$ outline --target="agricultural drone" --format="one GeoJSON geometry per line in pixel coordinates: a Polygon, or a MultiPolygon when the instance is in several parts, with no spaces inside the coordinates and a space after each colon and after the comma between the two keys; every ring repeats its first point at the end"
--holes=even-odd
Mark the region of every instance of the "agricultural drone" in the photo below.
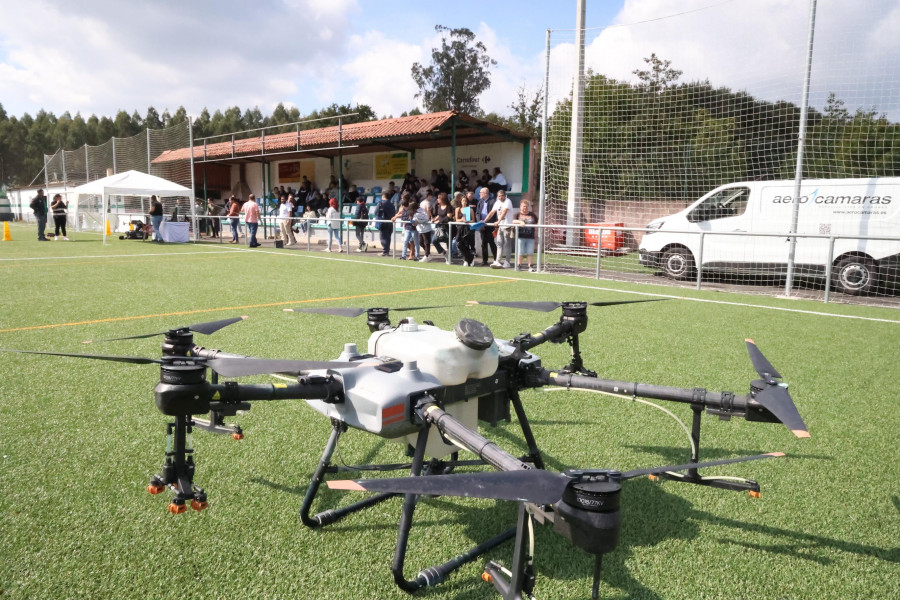
{"type": "Polygon", "coordinates": [[[620,496],[623,482],[642,475],[760,495],[759,483],[745,478],[700,476],[700,468],[783,456],[772,453],[706,462],[700,462],[701,417],[704,412],[726,419],[739,416],[749,421],[782,423],[798,437],[810,436],[778,372],[750,339],[745,342],[758,377],[745,395],[603,379],[585,368],[578,341],[588,325],[588,307],[631,302],[482,302],[496,306],[548,311],[561,309],[560,319],[539,333],[523,333],[507,341],[497,339],[485,324],[465,317],[451,331],[409,317],[392,326],[390,311],[423,311],[440,307],[287,309],[352,317],[366,315],[371,334],[365,354],[349,342],[335,361],[275,360],[236,355],[194,345],[193,333],[209,334],[242,319],[237,318],[176,328],[156,335],[164,335],[161,358],[20,351],[160,366],[160,380],[154,389],[157,408],[174,420],[169,424],[163,470],[152,478],[147,489],[154,495],[172,489],[171,513],[208,507],[206,491],[194,484],[193,428],[243,438],[241,428],[224,422],[256,401],[301,399],[330,420],[331,432],[300,508],[300,519],[309,528],[320,528],[399,495],[404,496],[396,546],[391,569],[395,583],[407,593],[439,584],[451,573],[508,540],[515,539],[513,560],[508,569],[488,560],[482,576],[506,600],[530,598],[537,580],[533,562],[533,523],[552,525],[554,531],[595,557],[593,596],[597,597],[602,557],[617,547],[621,525],[620,496]],[[519,394],[522,390],[554,386],[690,404],[692,412],[691,451],[687,463],[622,472],[614,469],[574,468],[557,474],[547,471],[519,394]],[[408,541],[418,498],[437,495],[485,498],[518,502],[517,524],[442,564],[424,568],[410,579],[405,574],[408,541]],[[350,427],[405,444],[409,463],[336,467],[331,462],[340,438],[350,427]],[[477,432],[479,420],[492,426],[511,417],[512,406],[529,452],[520,458],[510,454],[477,432]],[[377,492],[350,504],[311,513],[322,482],[335,489],[377,492]],[[554,370],[546,369],[532,350],[543,343],[569,343],[572,357],[568,366],[554,370]],[[346,471],[408,471],[407,477],[326,481],[327,476],[346,471]],[[218,379],[263,374],[290,376],[288,383],[248,384],[218,379]],[[457,468],[487,465],[496,470],[458,473],[457,468]],[[475,455],[473,460],[459,460],[460,449],[475,455]]]}

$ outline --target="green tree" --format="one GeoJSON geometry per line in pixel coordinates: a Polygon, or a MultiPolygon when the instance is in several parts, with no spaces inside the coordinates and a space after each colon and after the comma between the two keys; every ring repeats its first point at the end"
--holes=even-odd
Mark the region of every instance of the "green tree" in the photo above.
{"type": "Polygon", "coordinates": [[[204,107],[197,119],[193,120],[193,135],[194,139],[200,139],[212,135],[212,127],[211,122],[212,118],[207,107],[204,107]]]}
{"type": "Polygon", "coordinates": [[[179,106],[175,113],[169,119],[166,126],[171,126],[186,122],[188,120],[188,116],[186,110],[184,106],[179,106]]]}
{"type": "Polygon", "coordinates": [[[115,132],[115,136],[121,138],[130,137],[136,134],[140,129],[140,118],[136,111],[131,116],[125,110],[120,110],[117,114],[114,121],[115,132]]]}
{"type": "Polygon", "coordinates": [[[371,107],[365,104],[353,106],[349,105],[339,105],[333,102],[333,104],[320,110],[315,110],[301,119],[310,121],[300,125],[300,129],[312,129],[325,127],[336,126],[340,123],[346,125],[346,124],[369,121],[377,119],[377,115],[371,107]],[[355,114],[337,119],[342,115],[350,115],[355,114]]]}
{"type": "Polygon", "coordinates": [[[524,84],[517,89],[517,98],[508,106],[512,111],[512,128],[525,133],[529,134],[534,138],[541,138],[541,124],[543,109],[544,98],[543,87],[539,88],[532,97],[529,95],[524,84]]]}
{"type": "Polygon", "coordinates": [[[163,128],[163,120],[156,109],[152,106],[148,108],[147,113],[141,124],[144,128],[155,129],[159,129],[163,128]]]}
{"type": "Polygon", "coordinates": [[[478,98],[490,85],[490,67],[496,65],[496,61],[490,58],[483,43],[475,40],[475,34],[467,28],[452,29],[438,24],[434,29],[442,35],[440,48],[433,48],[431,56],[431,64],[424,66],[417,62],[413,64],[411,71],[413,79],[420,90],[416,97],[421,98],[427,111],[436,112],[451,110],[476,115],[481,115],[478,98]]]}
{"type": "Polygon", "coordinates": [[[650,67],[646,70],[635,69],[632,73],[637,76],[641,82],[641,86],[647,89],[650,93],[657,94],[663,92],[676,82],[684,72],[671,68],[671,61],[658,58],[655,53],[651,53],[651,56],[642,60],[650,67]]]}

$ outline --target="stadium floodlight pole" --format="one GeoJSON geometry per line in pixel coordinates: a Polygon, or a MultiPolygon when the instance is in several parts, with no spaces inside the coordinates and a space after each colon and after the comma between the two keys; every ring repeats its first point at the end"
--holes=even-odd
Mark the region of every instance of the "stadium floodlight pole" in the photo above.
{"type": "MultiPolygon", "coordinates": [[[[543,108],[542,120],[541,143],[541,162],[539,199],[538,222],[544,224],[546,197],[547,139],[549,94],[550,60],[551,29],[546,29],[546,55],[543,108]]],[[[537,235],[537,271],[541,272],[544,232],[543,228],[538,228],[537,235]]]]}
{"type": "MultiPolygon", "coordinates": [[[[78,198],[76,194],[76,205],[74,218],[76,231],[80,232],[87,228],[83,226],[83,214],[81,219],[79,219],[79,207],[78,198]]],[[[89,150],[89,146],[85,143],[84,147],[85,155],[85,173],[86,179],[85,183],[90,183],[90,177],[89,150]]]]}
{"type": "Polygon", "coordinates": [[[61,156],[61,167],[63,175],[63,192],[67,201],[68,197],[68,192],[67,187],[68,176],[66,168],[65,151],[61,146],[60,150],[61,156]]]}
{"type": "Polygon", "coordinates": [[[577,47],[572,99],[572,115],[570,145],[570,153],[567,212],[566,246],[573,246],[575,241],[578,211],[581,200],[580,196],[582,191],[581,179],[582,175],[583,121],[584,67],[585,43],[585,23],[586,5],[585,0],[577,0],[576,17],[576,27],[577,47]]]}
{"type": "Polygon", "coordinates": [[[192,128],[192,117],[188,116],[187,120],[189,141],[188,148],[190,149],[189,154],[189,161],[191,189],[191,195],[189,200],[191,208],[194,236],[194,242],[198,241],[198,224],[196,212],[195,191],[194,155],[192,128]]]}
{"type": "MultiPolygon", "coordinates": [[[[790,296],[792,286],[797,238],[796,236],[800,204],[800,194],[807,124],[809,88],[810,84],[815,24],[816,0],[810,0],[809,24],[807,48],[807,60],[805,66],[805,76],[802,94],[800,121],[798,135],[797,157],[790,232],[790,243],[785,288],[785,295],[790,296]]],[[[826,265],[826,277],[830,277],[830,266],[826,265]]]]}

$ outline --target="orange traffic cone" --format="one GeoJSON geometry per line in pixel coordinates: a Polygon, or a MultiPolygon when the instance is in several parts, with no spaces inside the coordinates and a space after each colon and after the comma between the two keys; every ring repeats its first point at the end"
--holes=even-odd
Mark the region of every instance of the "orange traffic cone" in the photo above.
{"type": "Polygon", "coordinates": [[[106,234],[107,236],[111,236],[112,235],[111,231],[110,224],[109,220],[106,220],[106,234]]]}
{"type": "Polygon", "coordinates": [[[12,241],[8,222],[4,221],[3,234],[3,240],[4,242],[8,241],[12,241]]]}

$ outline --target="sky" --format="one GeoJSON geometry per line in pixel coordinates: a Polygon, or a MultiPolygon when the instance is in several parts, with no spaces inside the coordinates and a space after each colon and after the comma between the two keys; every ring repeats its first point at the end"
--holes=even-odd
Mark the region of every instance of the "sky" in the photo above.
{"type": "MultiPolygon", "coordinates": [[[[531,95],[544,84],[546,29],[552,29],[550,99],[555,100],[570,93],[575,54],[576,0],[458,0],[453,3],[421,0],[261,0],[251,3],[237,0],[0,0],[0,102],[9,115],[35,114],[39,110],[113,116],[120,109],[145,115],[149,106],[173,112],[181,105],[194,117],[205,107],[212,112],[235,105],[269,114],[279,102],[298,107],[302,114],[333,104],[369,104],[379,116],[396,116],[419,105],[410,71],[413,62],[428,63],[431,49],[441,43],[434,25],[471,28],[497,64],[492,69],[492,86],[479,99],[484,110],[507,114],[522,85],[531,95]]],[[[809,3],[805,0],[586,0],[586,63],[593,71],[624,81],[635,81],[633,73],[653,51],[683,72],[682,81],[705,80],[773,100],[800,101],[808,31],[809,3]]],[[[817,9],[811,104],[821,106],[828,91],[834,92],[851,107],[872,107],[900,119],[900,0],[819,0],[817,9]]]]}

